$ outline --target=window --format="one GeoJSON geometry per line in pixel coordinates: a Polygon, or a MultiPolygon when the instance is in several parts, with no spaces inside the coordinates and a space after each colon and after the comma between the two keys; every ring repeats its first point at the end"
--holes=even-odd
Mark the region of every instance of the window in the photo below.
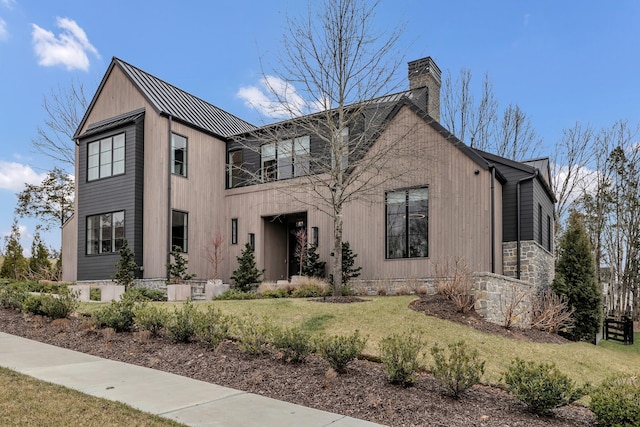
{"type": "Polygon", "coordinates": [[[310,140],[309,135],[288,140],[280,141],[277,143],[264,144],[261,148],[261,167],[262,178],[264,182],[302,176],[309,174],[310,144],[310,140]]]}
{"type": "Polygon", "coordinates": [[[236,218],[232,218],[231,223],[231,244],[238,244],[238,219],[236,218]]]}
{"type": "Polygon", "coordinates": [[[248,236],[248,241],[251,251],[255,251],[255,233],[249,233],[248,236]]]}
{"type": "Polygon", "coordinates": [[[416,188],[389,192],[386,195],[386,259],[422,257],[428,257],[428,188],[416,188]]]}
{"type": "Polygon", "coordinates": [[[124,165],[125,161],[125,134],[121,133],[107,138],[92,142],[87,145],[88,149],[87,180],[91,181],[125,173],[125,169],[124,165]]]}
{"type": "Polygon", "coordinates": [[[551,217],[547,215],[547,250],[552,253],[552,241],[553,243],[552,234],[552,224],[551,217]]]}
{"type": "Polygon", "coordinates": [[[233,188],[242,184],[242,172],[243,154],[242,150],[235,150],[229,152],[228,167],[228,188],[233,188]]]}
{"type": "Polygon", "coordinates": [[[172,134],[171,149],[171,171],[173,174],[180,175],[186,177],[187,175],[187,139],[184,137],[176,134],[172,134]]]}
{"type": "Polygon", "coordinates": [[[123,245],[124,241],[124,211],[89,216],[87,218],[86,249],[87,255],[92,255],[118,252],[123,245]]]}
{"type": "Polygon", "coordinates": [[[171,237],[172,251],[174,247],[180,248],[181,252],[188,252],[188,215],[186,212],[176,211],[172,211],[171,237]]]}
{"type": "Polygon", "coordinates": [[[538,242],[542,247],[543,241],[543,232],[542,228],[543,224],[543,219],[542,208],[541,204],[538,204],[538,242]]]}
{"type": "Polygon", "coordinates": [[[317,227],[312,227],[312,234],[311,239],[312,245],[316,246],[316,248],[319,244],[319,228],[317,227]]]}

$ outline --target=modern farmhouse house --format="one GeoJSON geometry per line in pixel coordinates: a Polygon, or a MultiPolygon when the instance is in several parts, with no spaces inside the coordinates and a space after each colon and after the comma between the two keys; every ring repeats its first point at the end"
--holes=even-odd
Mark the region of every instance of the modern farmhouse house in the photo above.
{"type": "MultiPolygon", "coordinates": [[[[266,280],[285,280],[296,274],[294,230],[305,229],[311,242],[316,243],[320,257],[329,264],[333,239],[333,219],[317,206],[316,198],[330,190],[307,178],[312,174],[322,174],[320,158],[328,158],[323,140],[299,125],[300,118],[259,128],[119,59],[113,58],[76,133],[76,211],[63,228],[63,280],[87,282],[111,279],[124,238],[135,253],[141,279],[165,281],[170,249],[180,245],[189,261],[189,272],[200,278],[212,278],[212,267],[205,255],[215,236],[223,237],[218,278],[229,281],[245,242],[253,246],[258,267],[264,268],[266,280]]],[[[379,181],[373,192],[344,204],[344,237],[356,254],[362,280],[424,280],[436,275],[437,266],[462,256],[473,271],[493,273],[521,279],[537,285],[548,283],[553,273],[553,245],[554,203],[547,158],[521,163],[470,148],[439,124],[440,71],[430,57],[408,63],[409,90],[373,101],[353,127],[341,132],[362,134],[366,150],[344,155],[345,168],[357,163],[355,157],[395,152],[384,147],[412,147],[411,155],[403,157],[389,155],[387,166],[408,172],[385,180],[370,172],[368,179],[379,181]]]]}

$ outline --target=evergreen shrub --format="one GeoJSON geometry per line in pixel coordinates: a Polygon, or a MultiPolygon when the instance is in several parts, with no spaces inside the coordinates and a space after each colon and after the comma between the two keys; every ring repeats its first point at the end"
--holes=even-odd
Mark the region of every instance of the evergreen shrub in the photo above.
{"type": "Polygon", "coordinates": [[[485,362],[478,359],[478,352],[474,349],[469,349],[464,341],[459,341],[448,345],[449,354],[447,355],[445,350],[436,345],[432,347],[431,352],[434,360],[434,364],[431,369],[433,375],[447,393],[457,398],[468,389],[479,382],[481,377],[484,373],[485,362]]]}

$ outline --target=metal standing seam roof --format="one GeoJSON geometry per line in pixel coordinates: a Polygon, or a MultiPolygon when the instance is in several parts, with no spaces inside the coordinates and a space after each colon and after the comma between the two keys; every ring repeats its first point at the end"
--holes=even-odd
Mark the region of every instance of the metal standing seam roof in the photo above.
{"type": "Polygon", "coordinates": [[[187,123],[217,135],[225,137],[254,130],[255,126],[209,103],[115,57],[113,59],[131,79],[134,83],[143,93],[149,102],[160,112],[187,123]]]}

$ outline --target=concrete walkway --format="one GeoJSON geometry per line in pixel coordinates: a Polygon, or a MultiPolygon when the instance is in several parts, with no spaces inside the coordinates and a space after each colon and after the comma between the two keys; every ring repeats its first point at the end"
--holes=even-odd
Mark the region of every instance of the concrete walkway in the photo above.
{"type": "Polygon", "coordinates": [[[0,332],[0,366],[52,383],[61,385],[94,396],[124,403],[140,410],[174,420],[190,426],[251,427],[287,427],[319,427],[323,426],[344,427],[373,427],[377,424],[319,410],[309,408],[148,368],[109,360],[53,346],[0,332]]]}

